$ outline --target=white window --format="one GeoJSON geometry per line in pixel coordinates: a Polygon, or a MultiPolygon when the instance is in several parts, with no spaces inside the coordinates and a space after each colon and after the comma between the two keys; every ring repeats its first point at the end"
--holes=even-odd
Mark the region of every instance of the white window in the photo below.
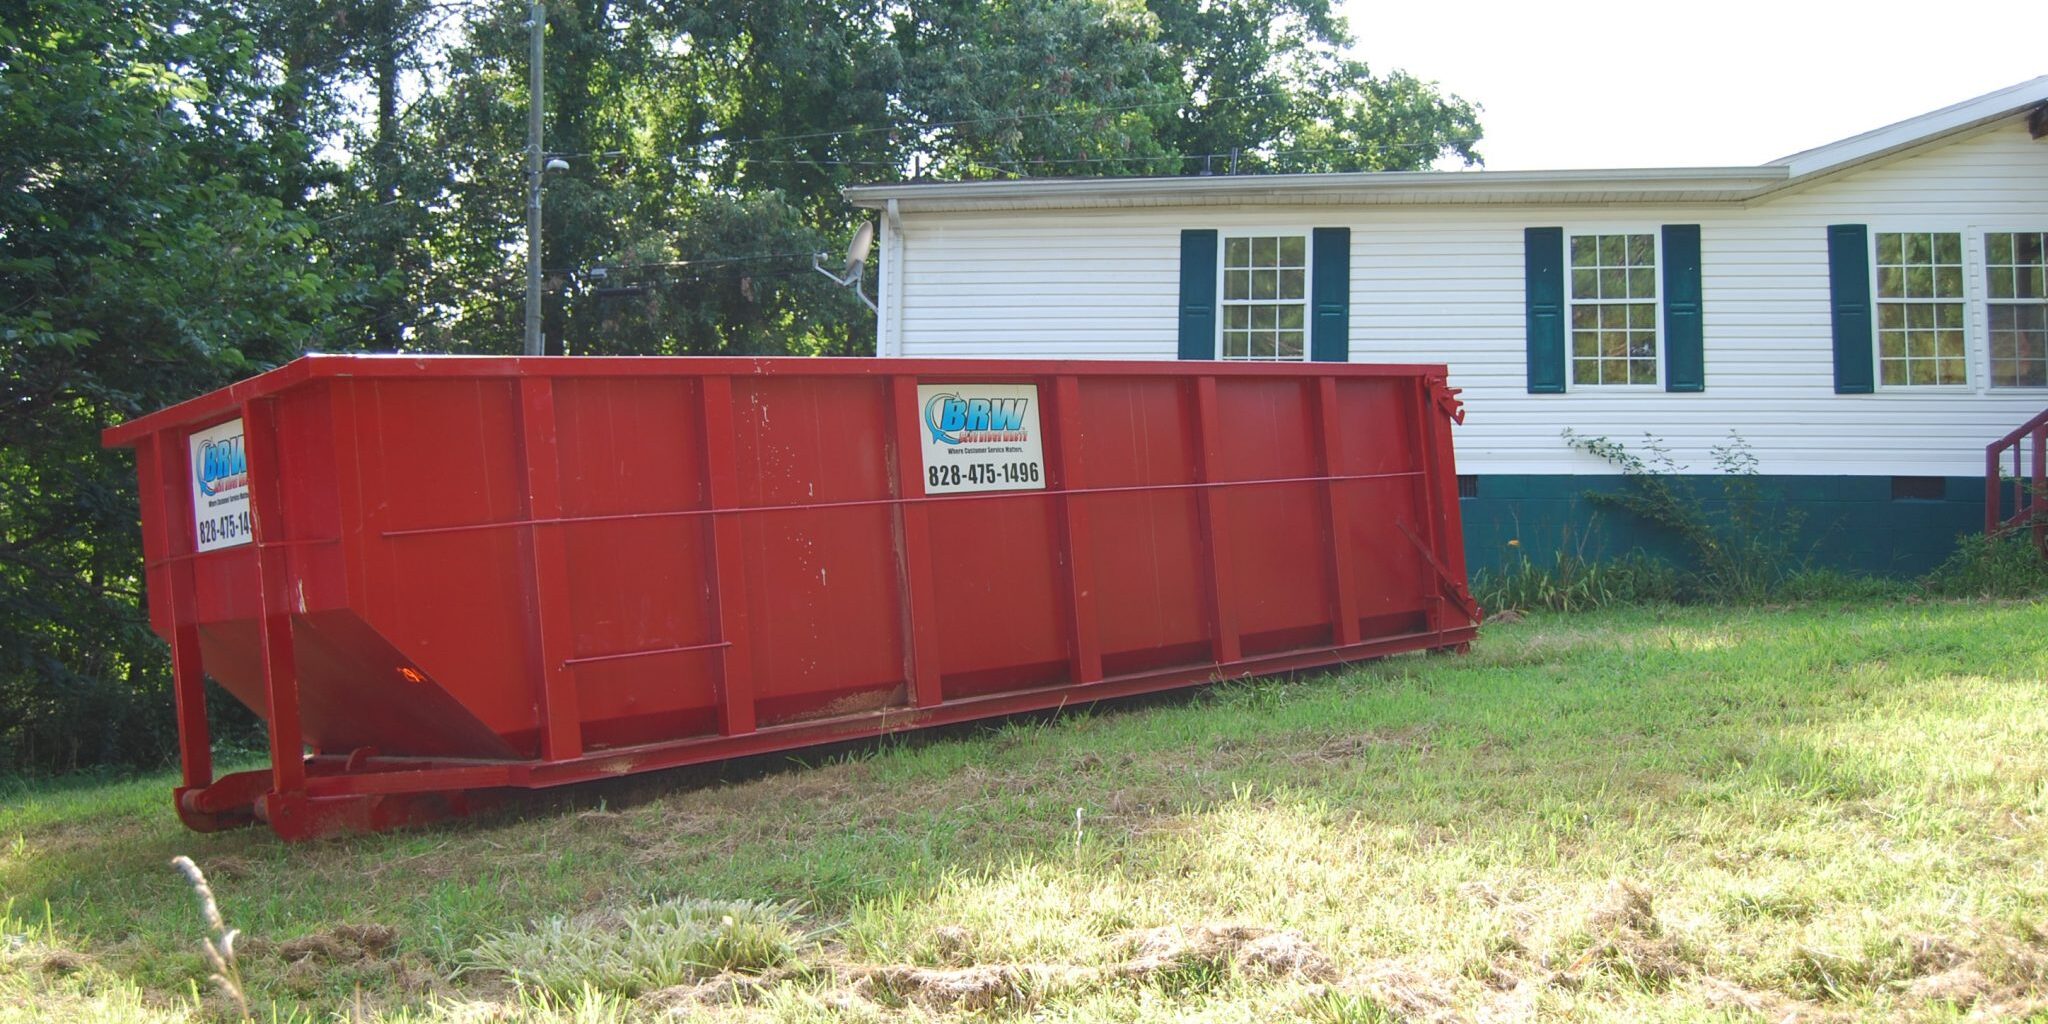
{"type": "Polygon", "coordinates": [[[1658,241],[1655,233],[1574,234],[1569,239],[1571,379],[1572,386],[1655,385],[1659,382],[1658,352],[1659,312],[1657,273],[1658,241]]]}
{"type": "Polygon", "coordinates": [[[2048,387],[2048,232],[1989,232],[1985,233],[1986,319],[1989,336],[1990,385],[1994,387],[2048,387]]]}
{"type": "Polygon", "coordinates": [[[1960,386],[1968,383],[1962,236],[1959,232],[1875,233],[1874,238],[1877,274],[1876,298],[1878,379],[1882,386],[1960,386]]]}
{"type": "Polygon", "coordinates": [[[1225,237],[1222,265],[1220,358],[1228,360],[1284,361],[1306,359],[1308,251],[1306,235],[1265,235],[1225,237]]]}

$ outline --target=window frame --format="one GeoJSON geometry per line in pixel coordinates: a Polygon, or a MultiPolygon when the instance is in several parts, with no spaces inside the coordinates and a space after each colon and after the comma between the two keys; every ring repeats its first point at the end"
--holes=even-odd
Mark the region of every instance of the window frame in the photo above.
{"type": "Polygon", "coordinates": [[[1868,225],[1866,262],[1869,269],[1870,352],[1873,394],[1912,395],[1950,395],[1983,391],[1989,377],[1988,352],[1980,325],[1983,318],[1983,231],[1971,227],[1929,226],[1922,222],[1874,223],[1868,225]],[[1965,380],[1959,383],[1935,384],[1885,384],[1883,377],[1881,306],[1887,301],[1880,292],[1878,253],[1878,239],[1881,234],[1952,234],[1959,236],[1963,294],[1959,300],[1890,300],[1911,303],[1957,301],[1963,306],[1964,358],[1965,380]]]}
{"type": "MultiPolygon", "coordinates": [[[[1982,392],[2003,395],[2048,393],[2048,383],[2037,385],[1997,385],[1992,365],[1990,310],[1993,304],[2024,305],[2014,300],[1994,300],[1990,294],[1988,272],[1991,267],[1988,236],[1995,234],[2048,234],[2048,222],[2029,227],[1994,225],[1973,228],[1965,240],[1966,294],[1975,310],[1966,310],[1965,320],[1971,345],[1982,350],[1982,392]]],[[[2048,307],[2048,296],[2035,303],[2048,307]]]]}
{"type": "Polygon", "coordinates": [[[1215,263],[1216,287],[1216,309],[1213,356],[1216,361],[1258,364],[1284,364],[1313,361],[1314,303],[1314,232],[1307,228],[1260,227],[1256,228],[1219,230],[1215,263]],[[1231,239],[1260,239],[1300,238],[1303,246],[1303,294],[1299,302],[1303,312],[1302,351],[1299,358],[1260,358],[1226,356],[1224,346],[1228,320],[1227,310],[1233,306],[1272,305],[1285,304],[1292,300],[1229,299],[1227,286],[1228,246],[1231,239]]]}
{"type": "Polygon", "coordinates": [[[1565,393],[1630,395],[1666,391],[1668,341],[1665,322],[1666,289],[1664,240],[1661,222],[1645,226],[1639,223],[1602,223],[1564,225],[1562,244],[1562,304],[1565,393]],[[1654,358],[1656,378],[1653,382],[1580,384],[1575,379],[1574,323],[1573,310],[1582,302],[1594,306],[1617,304],[1611,300],[1579,300],[1573,292],[1572,240],[1577,237],[1643,234],[1651,236],[1653,261],[1651,269],[1656,293],[1652,303],[1655,320],[1656,352],[1654,358]]]}

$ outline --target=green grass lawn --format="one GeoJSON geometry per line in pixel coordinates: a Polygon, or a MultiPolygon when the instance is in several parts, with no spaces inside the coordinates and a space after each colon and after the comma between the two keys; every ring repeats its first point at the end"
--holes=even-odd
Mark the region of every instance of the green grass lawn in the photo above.
{"type": "Polygon", "coordinates": [[[228,924],[243,930],[238,963],[258,1020],[659,1020],[1438,1021],[2048,1020],[2048,604],[1906,603],[1761,609],[1659,609],[1545,617],[1489,629],[1468,657],[1402,657],[1326,675],[1220,686],[1195,695],[874,747],[817,764],[548,809],[422,831],[286,847],[261,830],[203,837],[182,831],[168,808],[169,779],[0,787],[0,1020],[206,1021],[230,1012],[207,978],[198,905],[167,861],[186,853],[208,871],[228,924]]]}

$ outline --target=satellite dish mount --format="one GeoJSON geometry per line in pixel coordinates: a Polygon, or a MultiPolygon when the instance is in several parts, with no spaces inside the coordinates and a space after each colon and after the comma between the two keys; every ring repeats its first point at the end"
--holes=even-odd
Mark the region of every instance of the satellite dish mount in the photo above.
{"type": "Polygon", "coordinates": [[[861,273],[874,241],[875,229],[872,221],[864,221],[857,231],[852,241],[842,270],[838,274],[826,268],[824,262],[829,256],[825,253],[813,254],[813,268],[836,284],[848,288],[872,311],[879,312],[876,303],[862,292],[860,287],[861,273]]]}

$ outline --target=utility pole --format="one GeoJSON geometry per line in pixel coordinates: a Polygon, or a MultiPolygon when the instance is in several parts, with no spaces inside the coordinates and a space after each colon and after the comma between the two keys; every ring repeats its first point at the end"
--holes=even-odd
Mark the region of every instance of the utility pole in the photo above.
{"type": "Polygon", "coordinates": [[[545,154],[542,145],[543,93],[543,43],[545,19],[544,3],[534,2],[530,14],[530,73],[527,205],[527,276],[524,351],[527,356],[544,355],[541,327],[542,262],[541,258],[542,200],[541,196],[545,154]]]}

